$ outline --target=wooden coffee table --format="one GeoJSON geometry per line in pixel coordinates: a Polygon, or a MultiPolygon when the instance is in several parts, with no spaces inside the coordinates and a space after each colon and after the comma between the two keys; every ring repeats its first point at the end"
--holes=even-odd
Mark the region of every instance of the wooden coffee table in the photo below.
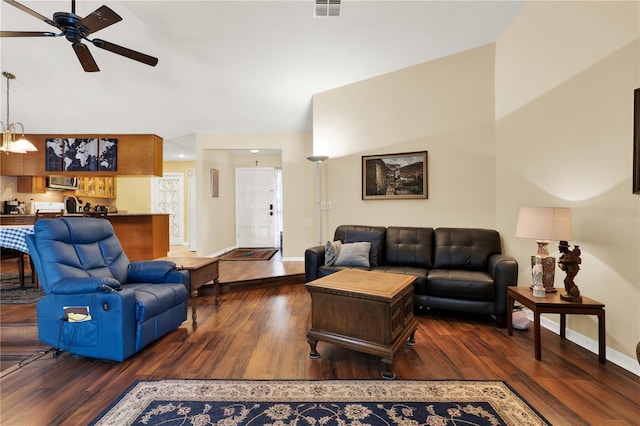
{"type": "MultiPolygon", "coordinates": [[[[217,306],[219,299],[219,271],[218,258],[198,257],[164,257],[155,260],[164,260],[174,262],[178,270],[185,270],[189,271],[191,296],[192,299],[198,296],[198,289],[208,283],[213,282],[214,288],[215,303],[217,306]]],[[[192,321],[195,326],[197,317],[195,300],[191,300],[192,310],[192,321]]]]}
{"type": "Polygon", "coordinates": [[[403,344],[415,345],[414,335],[417,327],[417,322],[414,316],[414,297],[413,284],[415,276],[355,270],[343,270],[305,284],[312,299],[311,326],[307,333],[307,339],[311,349],[310,357],[315,359],[321,357],[316,348],[319,340],[380,357],[388,369],[382,372],[383,378],[392,379],[396,377],[392,370],[394,355],[403,344]]]}
{"type": "Polygon", "coordinates": [[[515,300],[521,303],[532,311],[534,316],[534,332],[535,358],[541,361],[540,315],[544,313],[551,313],[560,314],[560,336],[562,339],[566,338],[566,315],[571,314],[594,315],[598,316],[599,354],[599,363],[606,363],[605,305],[599,302],[583,296],[581,302],[576,302],[566,301],[560,298],[560,294],[564,292],[564,288],[559,289],[555,292],[551,293],[546,293],[545,297],[539,298],[533,296],[532,291],[529,287],[521,287],[509,286],[507,292],[507,327],[508,335],[513,335],[513,329],[512,322],[513,302],[515,300]]]}

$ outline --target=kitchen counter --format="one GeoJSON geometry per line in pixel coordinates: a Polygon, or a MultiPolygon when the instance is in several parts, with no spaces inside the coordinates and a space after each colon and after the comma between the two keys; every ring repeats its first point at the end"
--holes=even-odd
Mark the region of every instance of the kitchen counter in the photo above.
{"type": "MultiPolygon", "coordinates": [[[[126,254],[130,261],[149,260],[167,256],[169,249],[169,214],[161,213],[109,213],[106,218],[112,223],[115,232],[126,254]]],[[[34,223],[35,215],[0,215],[0,225],[28,225],[34,223]]],[[[82,214],[70,214],[69,217],[82,217],[82,214]]]]}

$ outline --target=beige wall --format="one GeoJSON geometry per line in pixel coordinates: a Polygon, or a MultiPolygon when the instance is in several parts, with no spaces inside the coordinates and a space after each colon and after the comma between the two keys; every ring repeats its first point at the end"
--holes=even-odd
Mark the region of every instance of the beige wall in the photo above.
{"type": "Polygon", "coordinates": [[[489,45],[315,95],[313,100],[314,128],[314,151],[331,156],[323,165],[323,198],[331,203],[331,210],[324,212],[324,239],[331,239],[336,226],[345,224],[440,226],[495,228],[494,74],[494,45],[489,45]],[[428,150],[428,200],[361,200],[361,155],[399,153],[428,150]]]}
{"type": "Polygon", "coordinates": [[[314,213],[314,196],[310,189],[314,187],[314,165],[304,159],[312,154],[311,134],[304,133],[213,134],[209,133],[200,133],[196,135],[197,209],[196,219],[199,239],[196,244],[198,255],[210,255],[235,246],[235,168],[255,166],[254,159],[233,157],[229,151],[257,149],[266,150],[279,150],[281,154],[280,159],[263,156],[258,160],[260,167],[282,167],[283,191],[283,257],[302,259],[306,248],[313,245],[315,228],[314,213]],[[220,177],[219,198],[211,197],[210,168],[218,168],[220,177]]]}
{"type": "MultiPolygon", "coordinates": [[[[520,262],[519,286],[530,285],[529,256],[535,252],[535,242],[513,236],[519,206],[566,206],[572,208],[574,224],[574,244],[581,244],[583,264],[576,281],[583,294],[607,304],[607,341],[609,359],[640,375],[634,349],[640,338],[640,197],[631,193],[632,105],[633,89],[640,87],[639,2],[529,2],[494,46],[486,46],[315,95],[313,100],[314,120],[314,152],[332,157],[323,164],[323,200],[332,202],[332,210],[323,213],[324,239],[330,239],[336,226],[347,223],[391,225],[496,227],[501,233],[506,251],[520,262]],[[406,152],[426,149],[429,153],[429,200],[361,201],[361,155],[406,152]]],[[[597,330],[594,317],[569,317],[569,338],[593,351],[597,351],[597,330]]],[[[545,316],[549,328],[557,327],[557,317],[545,316]]],[[[561,287],[564,274],[558,270],[555,286],[561,287]]]]}
{"type": "Polygon", "coordinates": [[[147,176],[119,176],[117,179],[117,191],[116,206],[119,212],[124,211],[128,213],[151,213],[151,178],[147,176]]]}
{"type": "MultiPolygon", "coordinates": [[[[508,251],[520,261],[520,286],[531,282],[526,260],[535,250],[535,242],[513,237],[518,209],[522,206],[563,206],[572,208],[574,241],[582,250],[582,265],[576,281],[582,293],[606,304],[607,347],[631,358],[628,362],[638,371],[634,350],[640,336],[640,196],[631,194],[632,169],[633,89],[640,87],[639,2],[529,2],[499,39],[496,46],[496,79],[497,223],[508,251]]],[[[593,341],[597,341],[597,318],[587,316],[569,316],[568,327],[593,341]]],[[[556,272],[556,287],[563,287],[564,272],[556,272]]],[[[559,256],[557,246],[552,247],[552,255],[559,256]]],[[[609,351],[609,357],[616,357],[616,352],[609,351]]]]}

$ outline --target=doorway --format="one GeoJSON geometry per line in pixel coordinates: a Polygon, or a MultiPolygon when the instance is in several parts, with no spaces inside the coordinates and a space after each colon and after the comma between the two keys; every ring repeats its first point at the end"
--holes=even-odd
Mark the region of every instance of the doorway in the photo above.
{"type": "Polygon", "coordinates": [[[236,168],[236,243],[238,247],[254,248],[259,247],[280,247],[280,233],[278,224],[281,223],[280,217],[281,209],[279,205],[281,198],[278,182],[280,174],[277,168],[236,168]]]}

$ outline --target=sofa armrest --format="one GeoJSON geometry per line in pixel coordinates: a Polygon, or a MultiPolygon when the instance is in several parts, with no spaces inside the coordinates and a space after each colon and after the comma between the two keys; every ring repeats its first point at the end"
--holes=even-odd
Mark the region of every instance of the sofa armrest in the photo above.
{"type": "Polygon", "coordinates": [[[305,251],[305,282],[309,282],[314,280],[318,278],[318,270],[320,266],[324,265],[325,261],[325,246],[317,246],[309,248],[305,251]]]}
{"type": "Polygon", "coordinates": [[[495,303],[496,315],[502,314],[506,313],[506,295],[508,286],[517,286],[518,276],[518,263],[513,257],[502,254],[493,255],[489,258],[488,267],[488,272],[494,281],[495,287],[495,303]]]}
{"type": "Polygon", "coordinates": [[[83,277],[81,278],[70,278],[59,280],[52,286],[51,293],[59,295],[71,295],[93,293],[97,291],[111,291],[119,289],[121,286],[120,282],[113,278],[103,277],[83,277]]]}

